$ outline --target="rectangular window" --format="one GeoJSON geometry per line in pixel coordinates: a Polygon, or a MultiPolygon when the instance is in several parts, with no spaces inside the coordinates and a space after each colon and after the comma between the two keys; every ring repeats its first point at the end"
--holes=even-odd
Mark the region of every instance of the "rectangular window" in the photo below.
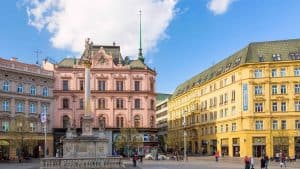
{"type": "Polygon", "coordinates": [[[263,121],[261,120],[257,120],[255,124],[256,131],[257,130],[263,130],[263,121]]]}
{"type": "Polygon", "coordinates": [[[136,91],[140,91],[140,81],[135,81],[134,84],[134,90],[136,91]]]}
{"type": "Polygon", "coordinates": [[[300,120],[295,120],[295,129],[300,129],[300,120]]]}
{"type": "Polygon", "coordinates": [[[299,67],[295,67],[297,68],[294,68],[294,76],[300,76],[300,68],[299,67]]]}
{"type": "Polygon", "coordinates": [[[141,105],[140,99],[135,99],[134,102],[134,108],[136,109],[140,109],[141,107],[140,103],[141,105]]]}
{"type": "Polygon", "coordinates": [[[225,132],[224,131],[223,125],[221,125],[221,133],[225,132]]]}
{"type": "Polygon", "coordinates": [[[228,94],[226,92],[224,95],[224,102],[225,104],[228,103],[228,94]]]}
{"type": "Polygon", "coordinates": [[[48,114],[48,112],[49,106],[46,104],[42,104],[41,107],[42,108],[42,112],[45,112],[43,113],[48,114]]]}
{"type": "Polygon", "coordinates": [[[287,125],[286,120],[281,120],[281,129],[284,129],[282,130],[287,129],[287,125]]]}
{"type": "Polygon", "coordinates": [[[226,132],[228,132],[229,128],[228,129],[228,125],[227,123],[225,128],[226,132]]]}
{"type": "Polygon", "coordinates": [[[7,111],[5,112],[9,111],[10,105],[9,106],[9,101],[7,100],[3,100],[2,103],[2,111],[7,111]]]}
{"type": "Polygon", "coordinates": [[[84,90],[84,80],[80,80],[79,90],[82,91],[84,90]]]}
{"type": "Polygon", "coordinates": [[[116,102],[116,108],[119,109],[123,109],[123,99],[117,99],[116,102]]]}
{"type": "Polygon", "coordinates": [[[9,131],[9,122],[7,121],[2,121],[2,127],[1,125],[2,131],[7,132],[9,131]]]}
{"type": "Polygon", "coordinates": [[[272,105],[272,110],[273,112],[277,112],[278,108],[277,110],[278,105],[277,107],[277,102],[273,102],[272,105]]]}
{"type": "Polygon", "coordinates": [[[262,95],[262,86],[258,85],[260,86],[255,86],[255,95],[262,95]]]}
{"type": "Polygon", "coordinates": [[[287,91],[286,86],[286,85],[281,85],[281,94],[286,94],[286,89],[287,91]]]}
{"type": "Polygon", "coordinates": [[[105,109],[106,108],[105,99],[104,98],[100,98],[98,101],[98,108],[101,109],[105,109]]]}
{"type": "Polygon", "coordinates": [[[236,131],[237,127],[236,128],[236,123],[232,123],[232,131],[236,131]]]}
{"type": "Polygon", "coordinates": [[[123,91],[123,81],[116,81],[116,90],[119,91],[123,91]]]}
{"type": "Polygon", "coordinates": [[[254,77],[257,78],[262,78],[262,70],[260,69],[256,69],[254,72],[254,77]]]}
{"type": "Polygon", "coordinates": [[[16,109],[17,111],[15,112],[24,112],[24,106],[23,102],[19,102],[21,101],[17,102],[17,106],[16,109]]]}
{"type": "Polygon", "coordinates": [[[68,91],[68,80],[63,80],[63,91],[68,91]]]}
{"type": "Polygon", "coordinates": [[[36,113],[36,104],[32,102],[30,104],[30,113],[36,113]]]}
{"type": "Polygon", "coordinates": [[[106,89],[106,81],[102,80],[99,80],[98,83],[98,90],[101,91],[105,91],[106,89]]]}
{"type": "Polygon", "coordinates": [[[300,111],[300,101],[298,100],[296,101],[295,102],[295,111],[298,111],[296,112],[300,111]]]}
{"type": "Polygon", "coordinates": [[[277,70],[276,69],[272,69],[271,74],[272,77],[277,77],[277,70]]]}
{"type": "Polygon", "coordinates": [[[233,90],[232,93],[231,100],[234,101],[235,101],[235,90],[233,90]]]}
{"type": "Polygon", "coordinates": [[[232,83],[236,82],[235,81],[235,75],[232,75],[231,78],[232,83]]]}
{"type": "Polygon", "coordinates": [[[300,94],[300,84],[295,84],[294,88],[295,94],[300,94]]]}
{"type": "Polygon", "coordinates": [[[278,128],[278,121],[277,120],[273,120],[272,124],[272,128],[273,130],[277,130],[278,128]]]}
{"type": "Polygon", "coordinates": [[[281,77],[285,77],[286,75],[286,68],[281,68],[281,69],[280,73],[281,77]]]}
{"type": "Polygon", "coordinates": [[[228,109],[226,107],[224,110],[224,117],[227,117],[228,115],[228,109]]]}
{"type": "Polygon", "coordinates": [[[69,109],[69,99],[65,98],[63,98],[63,109],[69,109]]]}
{"type": "Polygon", "coordinates": [[[36,124],[32,122],[30,122],[30,130],[31,132],[35,132],[36,128],[36,124]]]}
{"type": "Polygon", "coordinates": [[[82,109],[80,110],[84,109],[84,99],[80,99],[79,102],[79,109],[82,109]]]}
{"type": "Polygon", "coordinates": [[[232,108],[232,116],[235,116],[236,114],[236,107],[234,105],[232,108]]]}
{"type": "Polygon", "coordinates": [[[272,95],[278,94],[277,93],[277,85],[272,85],[272,95]]]}
{"type": "Polygon", "coordinates": [[[255,112],[263,112],[263,103],[255,103],[255,112]]]}
{"type": "Polygon", "coordinates": [[[287,108],[286,106],[286,102],[281,102],[281,110],[282,112],[286,112],[287,108]]]}

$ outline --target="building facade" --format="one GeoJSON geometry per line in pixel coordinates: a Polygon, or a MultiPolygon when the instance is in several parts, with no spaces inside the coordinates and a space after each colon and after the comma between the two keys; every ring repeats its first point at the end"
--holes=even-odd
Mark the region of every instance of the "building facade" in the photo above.
{"type": "Polygon", "coordinates": [[[14,159],[19,153],[26,157],[39,157],[44,156],[44,124],[41,123],[40,116],[41,112],[45,112],[47,115],[47,141],[48,153],[52,155],[53,139],[52,131],[53,103],[53,72],[42,69],[38,65],[25,64],[20,62],[15,58],[8,60],[0,58],[0,82],[1,86],[0,91],[0,101],[1,105],[0,110],[0,159],[14,159]]]}
{"type": "MultiPolygon", "coordinates": [[[[90,104],[92,115],[94,119],[93,124],[93,128],[98,129],[100,125],[106,127],[106,134],[109,138],[109,143],[111,146],[109,150],[111,154],[117,148],[113,146],[120,133],[121,128],[137,128],[143,141],[143,148],[147,151],[154,143],[157,144],[157,139],[150,139],[156,133],[155,122],[155,84],[156,72],[143,63],[143,59],[130,60],[129,57],[122,58],[119,46],[100,46],[92,45],[92,52],[91,81],[91,97],[90,104]]],[[[84,69],[79,59],[71,58],[67,58],[62,60],[59,64],[54,65],[54,69],[55,83],[54,87],[55,109],[54,118],[55,152],[60,150],[62,137],[65,135],[66,128],[77,128],[79,133],[81,126],[81,119],[84,114],[84,69]]]]}
{"type": "Polygon", "coordinates": [[[167,118],[168,114],[168,108],[167,103],[168,105],[168,98],[172,95],[166,94],[162,94],[158,93],[156,97],[157,104],[156,105],[156,126],[158,130],[157,134],[159,142],[160,148],[163,151],[167,151],[167,140],[168,122],[167,118]]]}
{"type": "Polygon", "coordinates": [[[173,149],[179,151],[183,149],[183,131],[187,130],[187,149],[188,153],[211,155],[217,150],[224,155],[242,157],[247,155],[257,157],[264,155],[271,157],[277,157],[279,153],[283,153],[292,158],[296,157],[300,159],[300,50],[300,39],[295,40],[288,40],[265,42],[251,43],[241,50],[204,71],[178,86],[168,104],[169,111],[168,118],[168,138],[173,149]],[[183,126],[183,120],[186,116],[186,122],[183,126]]]}

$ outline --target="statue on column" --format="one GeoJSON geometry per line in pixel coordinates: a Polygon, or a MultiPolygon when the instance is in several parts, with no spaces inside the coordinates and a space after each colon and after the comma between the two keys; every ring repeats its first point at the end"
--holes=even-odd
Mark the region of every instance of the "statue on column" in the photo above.
{"type": "Polygon", "coordinates": [[[85,49],[82,59],[84,60],[91,61],[91,54],[93,43],[94,42],[90,42],[90,40],[88,37],[85,41],[85,49]]]}

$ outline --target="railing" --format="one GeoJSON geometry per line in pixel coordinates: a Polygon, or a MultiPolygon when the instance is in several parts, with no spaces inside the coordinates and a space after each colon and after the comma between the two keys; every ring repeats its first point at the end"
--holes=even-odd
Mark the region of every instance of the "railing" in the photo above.
{"type": "Polygon", "coordinates": [[[121,157],[102,157],[97,158],[45,158],[41,159],[40,168],[41,169],[103,169],[107,168],[109,169],[120,168],[124,168],[123,162],[121,157]]]}

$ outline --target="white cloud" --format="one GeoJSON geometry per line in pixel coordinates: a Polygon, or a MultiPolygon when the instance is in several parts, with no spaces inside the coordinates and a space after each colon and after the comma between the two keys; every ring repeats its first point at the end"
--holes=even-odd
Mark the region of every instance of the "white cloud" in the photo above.
{"type": "Polygon", "coordinates": [[[144,54],[155,48],[158,41],[166,37],[165,31],[174,17],[176,10],[175,5],[176,7],[177,0],[42,0],[25,0],[25,4],[27,9],[29,24],[39,30],[47,30],[51,35],[50,41],[55,48],[66,49],[76,53],[81,53],[84,47],[84,39],[90,37],[94,44],[98,44],[111,45],[114,40],[119,45],[121,45],[122,55],[137,56],[139,45],[139,19],[138,10],[142,10],[142,42],[144,54]]]}
{"type": "Polygon", "coordinates": [[[225,13],[228,9],[229,5],[234,1],[236,0],[210,0],[207,5],[207,8],[212,11],[215,15],[217,15],[225,13]]]}

